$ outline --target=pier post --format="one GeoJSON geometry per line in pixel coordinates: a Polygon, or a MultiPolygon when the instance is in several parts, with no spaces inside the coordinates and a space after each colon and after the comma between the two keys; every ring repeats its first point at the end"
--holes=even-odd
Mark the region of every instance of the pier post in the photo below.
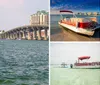
{"type": "Polygon", "coordinates": [[[8,33],[6,33],[6,39],[8,39],[8,33]]]}
{"type": "Polygon", "coordinates": [[[22,34],[22,38],[25,39],[26,38],[25,35],[25,31],[23,31],[22,34]]]}
{"type": "Polygon", "coordinates": [[[7,34],[5,32],[5,40],[7,38],[7,34]]]}
{"type": "Polygon", "coordinates": [[[44,40],[47,40],[47,29],[45,27],[45,35],[44,40]]]}
{"type": "Polygon", "coordinates": [[[15,33],[13,33],[13,39],[15,39],[15,33]]]}
{"type": "Polygon", "coordinates": [[[10,33],[11,39],[13,39],[13,35],[14,34],[10,33]]]}
{"type": "Polygon", "coordinates": [[[38,30],[34,29],[33,34],[33,39],[36,40],[37,40],[37,31],[38,30]]]}
{"type": "Polygon", "coordinates": [[[8,32],[8,39],[10,39],[10,34],[8,32]]]}
{"type": "Polygon", "coordinates": [[[39,28],[37,32],[38,32],[38,40],[41,40],[41,29],[39,28]]]}
{"type": "Polygon", "coordinates": [[[16,34],[17,38],[16,36],[16,39],[19,39],[19,31],[17,31],[16,34]]]}
{"type": "Polygon", "coordinates": [[[15,32],[15,39],[17,39],[17,32],[15,32]]]}
{"type": "Polygon", "coordinates": [[[4,32],[4,40],[6,36],[6,35],[4,32]]]}
{"type": "Polygon", "coordinates": [[[11,40],[11,33],[9,33],[10,38],[11,40]]]}
{"type": "Polygon", "coordinates": [[[15,39],[15,35],[13,31],[12,36],[14,37],[11,39],[15,39]]]}
{"type": "Polygon", "coordinates": [[[21,39],[21,32],[19,30],[19,39],[21,39]]]}
{"type": "Polygon", "coordinates": [[[30,30],[28,30],[28,40],[31,40],[30,34],[30,30]]]}

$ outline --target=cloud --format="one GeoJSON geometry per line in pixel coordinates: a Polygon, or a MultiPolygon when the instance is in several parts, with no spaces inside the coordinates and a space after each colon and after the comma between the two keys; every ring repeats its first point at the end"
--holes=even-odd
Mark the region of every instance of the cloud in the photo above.
{"type": "Polygon", "coordinates": [[[24,0],[0,0],[0,7],[10,8],[20,6],[24,3],[24,0]]]}

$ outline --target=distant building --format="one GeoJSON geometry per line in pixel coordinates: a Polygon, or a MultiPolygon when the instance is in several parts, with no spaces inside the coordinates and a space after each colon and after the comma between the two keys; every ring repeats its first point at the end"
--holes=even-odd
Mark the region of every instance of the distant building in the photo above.
{"type": "Polygon", "coordinates": [[[91,15],[92,15],[92,12],[89,12],[86,14],[91,15]]]}
{"type": "Polygon", "coordinates": [[[89,14],[85,12],[84,15],[88,15],[89,14]]]}
{"type": "Polygon", "coordinates": [[[96,15],[94,16],[99,15],[100,15],[100,13],[98,12],[87,12],[83,13],[81,12],[76,13],[79,15],[96,15]]]}
{"type": "Polygon", "coordinates": [[[99,12],[93,12],[93,15],[99,15],[99,12]]]}
{"type": "Polygon", "coordinates": [[[30,23],[31,25],[36,24],[48,24],[49,20],[49,13],[43,10],[41,11],[36,11],[38,12],[30,16],[30,23]]]}
{"type": "Polygon", "coordinates": [[[79,15],[84,15],[84,13],[80,12],[76,13],[79,15]]]}

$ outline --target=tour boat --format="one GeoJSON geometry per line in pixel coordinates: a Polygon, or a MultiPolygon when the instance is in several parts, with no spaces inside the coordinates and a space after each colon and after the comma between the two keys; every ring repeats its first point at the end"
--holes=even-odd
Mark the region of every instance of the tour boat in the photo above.
{"type": "Polygon", "coordinates": [[[96,69],[94,68],[98,69],[96,68],[100,69],[100,62],[88,62],[90,61],[86,62],[82,62],[82,60],[84,60],[88,59],[86,60],[90,59],[90,56],[82,56],[78,58],[78,62],[74,63],[74,65],[71,64],[71,68],[81,68],[79,69],[84,68],[89,68],[93,69],[91,68],[96,69]],[[80,63],[80,61],[81,61],[81,62],[80,63]]]}
{"type": "Polygon", "coordinates": [[[97,22],[97,18],[95,17],[90,17],[80,18],[76,17],[76,15],[71,11],[65,10],[61,10],[60,13],[61,15],[61,20],[57,23],[61,26],[64,27],[73,31],[77,33],[86,35],[90,36],[94,36],[93,35],[95,31],[95,29],[96,29],[100,28],[100,26],[98,26],[97,22]],[[66,16],[65,19],[61,13],[64,12],[63,14],[68,13],[66,16]],[[69,18],[67,15],[70,14],[74,17],[69,18]]]}

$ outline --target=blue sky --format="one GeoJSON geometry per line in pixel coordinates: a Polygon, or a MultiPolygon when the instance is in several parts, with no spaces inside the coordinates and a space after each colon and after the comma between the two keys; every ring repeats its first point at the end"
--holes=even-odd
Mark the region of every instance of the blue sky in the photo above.
{"type": "Polygon", "coordinates": [[[29,23],[30,15],[38,11],[39,10],[44,10],[48,11],[48,2],[49,4],[48,0],[41,0],[43,1],[39,0],[0,0],[0,30],[8,30],[19,26],[28,25],[29,23]]]}
{"type": "Polygon", "coordinates": [[[50,3],[52,9],[64,9],[76,11],[88,12],[89,11],[95,12],[100,11],[100,0],[51,0],[50,3]]]}

